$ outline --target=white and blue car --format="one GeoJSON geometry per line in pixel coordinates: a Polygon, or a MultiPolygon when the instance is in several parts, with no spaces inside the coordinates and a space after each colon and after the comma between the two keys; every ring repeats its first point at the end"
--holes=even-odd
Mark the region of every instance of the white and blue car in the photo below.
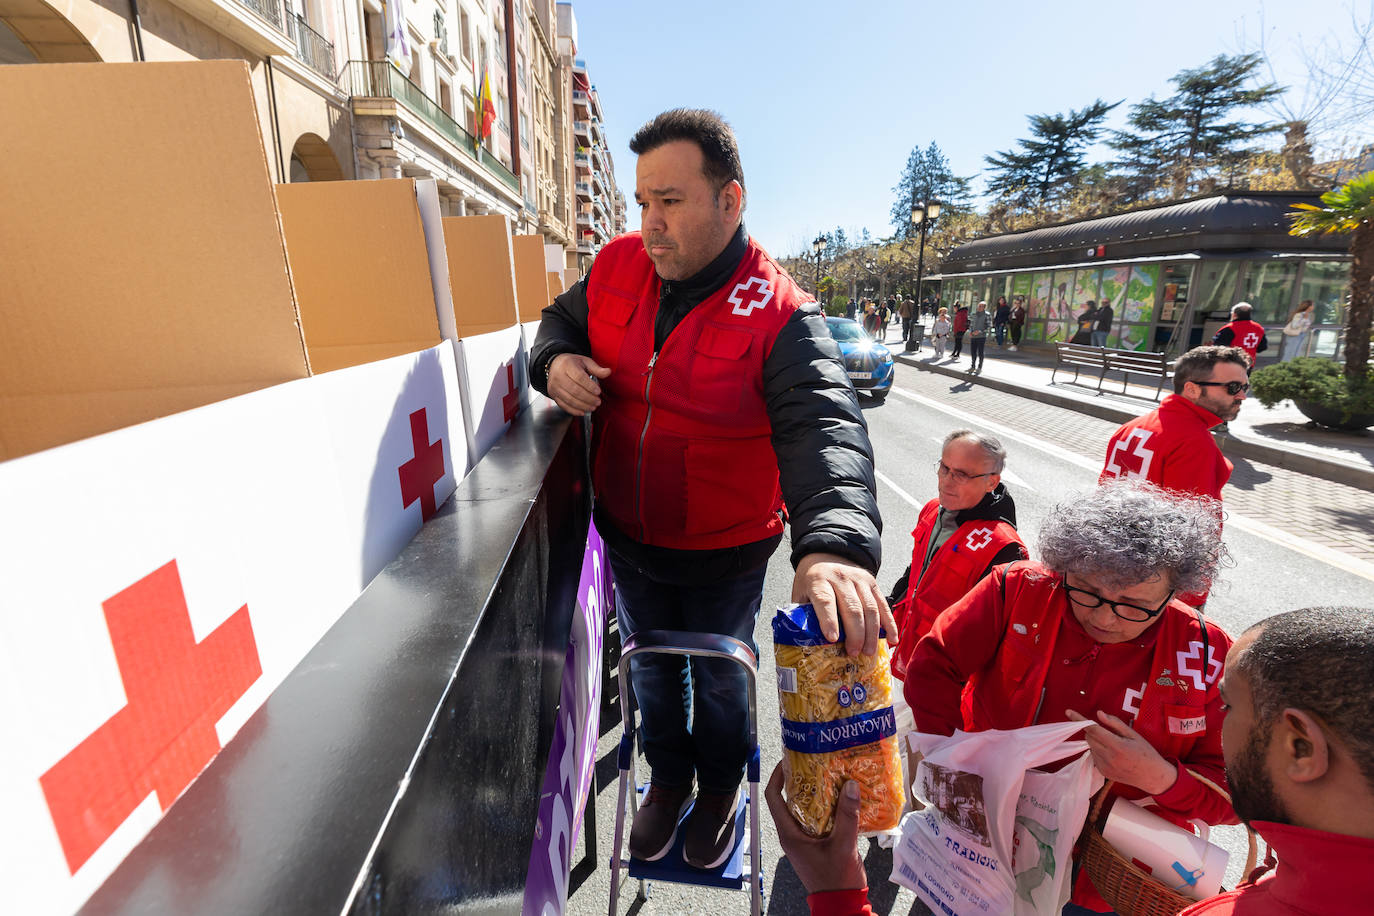
{"type": "Polygon", "coordinates": [[[859,322],[851,319],[827,316],[826,321],[832,336],[839,345],[847,373],[856,391],[869,396],[877,403],[881,403],[887,396],[893,384],[894,366],[892,355],[888,348],[871,337],[859,322]]]}

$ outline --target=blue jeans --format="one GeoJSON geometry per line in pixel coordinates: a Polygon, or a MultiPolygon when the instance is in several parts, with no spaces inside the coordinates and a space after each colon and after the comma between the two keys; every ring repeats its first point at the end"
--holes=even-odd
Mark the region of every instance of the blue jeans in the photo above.
{"type": "MultiPolygon", "coordinates": [[[[655,782],[674,787],[691,784],[694,774],[701,789],[712,792],[731,793],[740,782],[749,755],[747,675],[734,661],[644,653],[630,660],[631,682],[640,711],[645,753],[655,782]]],[[[724,579],[689,585],[665,584],[611,552],[618,623],[622,638],[642,630],[658,629],[718,633],[734,637],[758,652],[753,637],[767,564],[724,579]]]]}
{"type": "Polygon", "coordinates": [[[1004,345],[1007,331],[1007,325],[1004,323],[1000,324],[995,324],[994,328],[997,344],[1000,348],[1004,345]]]}
{"type": "Polygon", "coordinates": [[[1094,329],[1091,332],[1091,345],[1095,347],[1104,347],[1107,345],[1108,331],[1094,329]]]}

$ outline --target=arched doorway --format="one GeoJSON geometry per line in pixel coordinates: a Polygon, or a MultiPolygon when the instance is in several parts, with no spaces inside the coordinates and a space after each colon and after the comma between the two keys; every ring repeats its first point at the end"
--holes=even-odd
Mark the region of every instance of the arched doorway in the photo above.
{"type": "Polygon", "coordinates": [[[289,169],[289,182],[342,180],[344,176],[342,169],[332,150],[322,138],[312,133],[308,133],[301,136],[296,142],[291,153],[289,169]]]}
{"type": "Polygon", "coordinates": [[[88,41],[63,15],[41,0],[4,0],[0,17],[0,65],[10,64],[78,62],[99,62],[100,58],[88,41]]]}

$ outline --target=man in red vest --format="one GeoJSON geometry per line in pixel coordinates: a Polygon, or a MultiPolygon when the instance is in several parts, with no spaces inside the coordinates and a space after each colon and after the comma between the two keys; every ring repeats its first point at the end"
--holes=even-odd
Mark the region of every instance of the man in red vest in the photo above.
{"type": "Polygon", "coordinates": [[[1252,875],[1238,888],[1185,909],[1186,916],[1273,916],[1293,914],[1352,916],[1370,912],[1370,877],[1374,872],[1374,703],[1374,608],[1308,608],[1273,616],[1246,630],[1231,649],[1219,690],[1228,708],[1223,729],[1226,769],[1236,814],[1261,835],[1278,860],[1277,870],[1267,876],[1252,875]]]}
{"type": "MultiPolygon", "coordinates": [[[[903,690],[920,732],[943,735],[1078,719],[1094,721],[1085,733],[1097,767],[1125,799],[1151,799],[1152,811],[1179,824],[1197,817],[1212,825],[1236,820],[1226,792],[1221,737],[1223,706],[1216,687],[1231,640],[1223,630],[1174,597],[1212,581],[1224,552],[1211,506],[1204,500],[1167,493],[1146,483],[1114,480],[1056,506],[1041,526],[1037,562],[1019,562],[997,569],[941,615],[912,654],[903,690]]],[[[1070,902],[1093,911],[1108,909],[1083,875],[1070,902]]]]}
{"type": "Polygon", "coordinates": [[[1258,353],[1266,350],[1268,346],[1264,327],[1251,319],[1252,307],[1249,303],[1241,302],[1231,308],[1231,321],[1218,330],[1212,340],[1212,344],[1220,346],[1235,346],[1245,351],[1253,368],[1258,358],[1258,353]]]}
{"type": "Polygon", "coordinates": [[[914,545],[911,562],[888,598],[899,626],[900,643],[892,655],[892,674],[903,680],[911,653],[941,612],[962,597],[997,565],[1027,558],[1026,548],[1016,531],[1015,503],[1000,479],[1007,453],[998,439],[963,428],[947,434],[936,468],[939,496],[923,506],[913,533],[914,545]]]}
{"type": "MultiPolygon", "coordinates": [[[[820,309],[746,233],[743,226],[744,186],[737,145],[730,127],[714,112],[678,109],[656,117],[632,137],[642,231],[615,238],[600,251],[588,276],[545,308],[531,358],[531,382],[571,414],[592,416],[592,474],[596,525],[609,548],[621,635],[652,629],[724,633],[754,647],[753,635],[767,563],[790,520],[794,600],[814,603],[827,637],[837,640],[842,616],[849,653],[875,652],[879,625],[895,636],[895,624],[874,578],[881,556],[871,443],[851,385],[820,309]]],[[[635,658],[631,673],[653,780],[631,828],[629,848],[635,858],[658,860],[672,848],[682,814],[690,807],[683,856],[694,867],[715,868],[732,847],[741,778],[748,755],[746,674],[731,662],[660,654],[635,658]]]]}
{"type": "MultiPolygon", "coordinates": [[[[1251,363],[1243,351],[1237,347],[1202,346],[1185,353],[1175,364],[1173,383],[1175,393],[1165,398],[1160,407],[1119,427],[1110,438],[1100,481],[1121,477],[1145,480],[1167,490],[1204,496],[1221,502],[1223,488],[1234,468],[1211,436],[1211,429],[1236,417],[1249,389],[1248,370],[1251,363]]],[[[1206,591],[1179,597],[1200,608],[1207,597],[1206,591]]]]}

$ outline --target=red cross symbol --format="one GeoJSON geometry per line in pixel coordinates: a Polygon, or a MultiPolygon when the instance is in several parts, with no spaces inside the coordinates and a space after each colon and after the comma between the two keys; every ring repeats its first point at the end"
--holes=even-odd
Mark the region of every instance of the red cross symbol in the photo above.
{"type": "Polygon", "coordinates": [[[749,317],[755,309],[762,308],[770,302],[774,295],[767,281],[760,277],[753,277],[735,286],[727,299],[734,307],[731,313],[745,317],[749,317]]]}
{"type": "Polygon", "coordinates": [[[502,397],[502,405],[504,422],[510,422],[518,412],[519,406],[519,395],[516,389],[514,369],[514,361],[505,366],[508,389],[508,393],[502,397]]]}
{"type": "Polygon", "coordinates": [[[74,874],[152,791],[164,812],[221,749],[214,725],[262,674],[247,605],[242,606],[200,642],[196,644],[176,564],[173,560],[101,604],[126,696],[126,704],[39,779],[70,871],[74,874]]]}
{"type": "Polygon", "coordinates": [[[442,437],[431,444],[428,437],[427,421],[425,407],[409,414],[414,456],[399,467],[398,472],[404,509],[419,500],[422,511],[422,520],[427,520],[436,513],[437,507],[433,487],[445,474],[442,437]]]}
{"type": "Polygon", "coordinates": [[[1147,479],[1155,454],[1147,444],[1152,435],[1150,430],[1134,428],[1122,439],[1117,441],[1110,449],[1104,473],[1109,476],[1138,479],[1147,479]]]}

